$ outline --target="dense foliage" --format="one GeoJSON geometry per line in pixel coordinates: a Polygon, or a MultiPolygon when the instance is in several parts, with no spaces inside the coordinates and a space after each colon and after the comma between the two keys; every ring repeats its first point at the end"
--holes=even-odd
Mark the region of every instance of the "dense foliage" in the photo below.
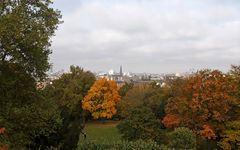
{"type": "Polygon", "coordinates": [[[225,150],[238,149],[240,149],[240,122],[239,120],[237,121],[228,122],[227,121],[225,130],[222,131],[221,136],[222,138],[219,143],[220,147],[225,150]]]}
{"type": "Polygon", "coordinates": [[[172,131],[169,135],[169,147],[176,149],[182,149],[195,150],[197,146],[196,143],[197,145],[196,137],[192,131],[187,128],[183,127],[179,127],[181,128],[175,128],[174,131],[172,131]]]}
{"type": "Polygon", "coordinates": [[[21,66],[26,74],[32,77],[38,78],[42,78],[45,74],[49,67],[48,56],[51,52],[50,47],[50,40],[51,36],[53,36],[58,24],[60,23],[59,19],[60,17],[59,12],[50,7],[51,1],[49,0],[34,1],[24,0],[4,0],[0,2],[0,61],[1,59],[0,65],[12,65],[21,66]]]}
{"type": "Polygon", "coordinates": [[[231,110],[233,105],[237,105],[237,101],[234,95],[236,91],[236,86],[230,82],[229,77],[221,72],[216,70],[212,71],[208,70],[200,71],[185,79],[186,82],[180,93],[175,96],[170,100],[165,109],[167,113],[166,117],[164,118],[163,122],[166,127],[173,127],[184,126],[189,128],[193,130],[198,134],[209,139],[214,139],[218,136],[218,132],[223,128],[225,122],[232,118],[228,114],[231,110]]]}
{"type": "MultiPolygon", "coordinates": [[[[185,149],[188,145],[190,149],[203,148],[211,149],[215,148],[232,149],[239,149],[239,141],[238,126],[240,117],[240,98],[239,94],[240,86],[240,67],[233,65],[229,73],[223,73],[217,70],[202,70],[185,77],[165,78],[164,82],[164,86],[158,86],[153,83],[149,84],[135,86],[126,93],[119,105],[119,111],[123,118],[124,118],[119,125],[119,129],[125,139],[142,139],[141,136],[135,136],[135,130],[140,130],[145,127],[145,123],[151,120],[147,117],[149,113],[143,113],[139,112],[131,113],[132,108],[141,107],[147,107],[154,115],[154,117],[159,119],[158,127],[160,127],[161,131],[157,133],[158,129],[154,129],[162,141],[158,140],[161,143],[166,144],[168,143],[170,147],[185,149]],[[148,118],[148,121],[141,121],[145,118],[148,118]],[[220,147],[216,147],[218,143],[220,147]],[[177,128],[179,127],[186,127],[184,128],[177,128]]],[[[153,136],[157,136],[153,134],[148,134],[153,136]]],[[[149,135],[145,133],[144,135],[149,135]]]]}
{"type": "Polygon", "coordinates": [[[125,83],[121,88],[120,86],[119,93],[120,96],[125,96],[128,92],[129,90],[133,88],[134,84],[133,82],[127,83],[129,82],[125,82],[125,83]]]}
{"type": "Polygon", "coordinates": [[[126,117],[129,115],[129,111],[133,108],[141,106],[145,106],[151,109],[151,110],[155,115],[156,117],[163,118],[165,114],[164,107],[166,105],[167,99],[168,99],[166,90],[164,88],[156,87],[155,87],[150,84],[144,84],[142,85],[137,85],[133,87],[133,88],[129,90],[119,103],[118,106],[118,111],[121,117],[125,118],[126,117]]]}
{"type": "Polygon", "coordinates": [[[123,138],[129,140],[135,140],[140,139],[145,140],[149,139],[156,140],[156,141],[159,140],[160,132],[161,131],[160,128],[159,121],[154,115],[149,108],[141,106],[143,107],[140,107],[132,108],[128,116],[122,121],[121,121],[117,127],[122,135],[123,138]]]}
{"type": "Polygon", "coordinates": [[[44,94],[36,90],[36,82],[44,78],[45,76],[45,72],[49,69],[48,56],[51,52],[50,47],[50,39],[53,35],[59,23],[60,16],[59,12],[50,7],[50,0],[33,1],[25,0],[6,0],[0,2],[0,107],[0,125],[5,128],[5,135],[4,140],[8,143],[10,149],[22,149],[29,148],[34,149],[40,136],[47,136],[57,130],[61,124],[60,113],[57,109],[56,104],[44,96],[44,94]]]}
{"type": "Polygon", "coordinates": [[[116,107],[117,102],[121,99],[120,95],[118,94],[117,85],[115,81],[108,81],[108,80],[104,78],[96,81],[89,91],[88,94],[84,99],[82,103],[84,109],[89,111],[92,115],[94,119],[102,118],[106,118],[110,119],[117,112],[116,107]]]}
{"type": "Polygon", "coordinates": [[[47,140],[50,145],[61,145],[60,148],[64,150],[67,149],[71,150],[76,148],[79,140],[79,136],[84,126],[84,115],[83,110],[81,106],[83,99],[94,82],[95,81],[95,77],[92,73],[88,71],[84,71],[84,70],[77,66],[70,66],[70,73],[66,73],[62,75],[59,79],[53,81],[53,83],[47,87],[44,91],[48,96],[50,98],[58,104],[58,109],[61,113],[62,125],[56,134],[53,135],[47,140]],[[52,143],[50,142],[48,141],[53,141],[52,143]]]}
{"type": "Polygon", "coordinates": [[[138,140],[136,141],[118,141],[114,144],[98,144],[93,142],[87,141],[83,143],[80,144],[78,148],[80,150],[169,150],[171,149],[163,145],[159,145],[155,142],[151,140],[138,140]]]}

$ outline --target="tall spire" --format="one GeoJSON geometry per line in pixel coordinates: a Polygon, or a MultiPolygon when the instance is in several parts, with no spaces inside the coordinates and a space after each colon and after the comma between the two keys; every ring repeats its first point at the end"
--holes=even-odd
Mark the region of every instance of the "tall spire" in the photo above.
{"type": "Polygon", "coordinates": [[[122,64],[120,67],[120,76],[123,76],[122,68],[122,64]]]}

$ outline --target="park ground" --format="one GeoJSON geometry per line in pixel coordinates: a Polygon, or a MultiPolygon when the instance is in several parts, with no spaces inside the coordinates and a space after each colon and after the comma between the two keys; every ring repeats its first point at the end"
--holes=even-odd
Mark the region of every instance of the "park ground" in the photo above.
{"type": "Polygon", "coordinates": [[[117,141],[121,140],[121,138],[120,133],[119,133],[117,128],[116,127],[119,122],[120,121],[107,121],[103,122],[99,121],[92,121],[94,122],[90,122],[86,123],[85,127],[83,131],[86,135],[86,138],[84,138],[83,134],[81,134],[79,143],[86,142],[86,141],[90,141],[96,143],[103,143],[112,144],[116,142],[117,141]]]}

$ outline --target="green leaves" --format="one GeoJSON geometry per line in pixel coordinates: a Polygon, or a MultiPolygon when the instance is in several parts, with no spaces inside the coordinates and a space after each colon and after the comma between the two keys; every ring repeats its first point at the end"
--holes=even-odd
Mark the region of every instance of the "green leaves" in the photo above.
{"type": "Polygon", "coordinates": [[[58,128],[61,122],[60,117],[60,113],[57,109],[56,104],[42,95],[42,93],[36,90],[36,82],[44,78],[45,74],[49,67],[48,56],[51,52],[50,47],[51,44],[50,39],[54,34],[60,21],[60,13],[49,6],[50,2],[49,0],[34,1],[35,0],[2,0],[0,3],[0,107],[0,124],[6,128],[6,137],[10,144],[11,149],[34,146],[37,137],[42,136],[48,136],[58,128]]]}
{"type": "Polygon", "coordinates": [[[50,97],[51,97],[58,103],[59,107],[66,107],[70,109],[72,109],[77,105],[81,105],[81,102],[94,82],[95,81],[95,77],[91,72],[85,71],[81,68],[77,66],[71,66],[70,69],[71,73],[67,73],[62,75],[60,79],[53,81],[53,84],[47,87],[46,92],[50,92],[51,93],[50,97]]]}
{"type": "Polygon", "coordinates": [[[218,143],[221,148],[225,150],[238,149],[240,148],[240,122],[239,120],[237,121],[227,122],[226,125],[226,129],[222,131],[221,136],[222,138],[219,143],[218,143]]]}
{"type": "Polygon", "coordinates": [[[181,127],[177,128],[169,134],[170,143],[169,146],[176,149],[182,149],[195,150],[197,145],[196,138],[196,137],[193,132],[189,129],[184,127],[181,127]]]}
{"type": "Polygon", "coordinates": [[[21,0],[19,1],[9,1],[1,2],[0,7],[0,47],[1,51],[0,56],[1,63],[16,63],[22,66],[29,75],[36,78],[43,78],[49,66],[48,60],[48,56],[51,52],[50,47],[50,37],[54,35],[54,31],[57,29],[57,25],[61,22],[59,20],[61,16],[59,12],[49,7],[49,0],[37,1],[33,1],[21,0]]]}
{"type": "Polygon", "coordinates": [[[48,98],[57,103],[58,107],[57,107],[61,114],[62,124],[61,129],[57,131],[56,137],[54,137],[58,139],[50,139],[56,143],[61,145],[61,149],[65,150],[66,149],[76,149],[79,139],[79,135],[84,125],[84,114],[81,105],[83,99],[94,82],[96,77],[89,71],[85,71],[81,68],[77,66],[71,66],[70,69],[71,73],[66,73],[62,75],[59,79],[53,81],[53,84],[48,86],[43,91],[47,96],[48,98]]]}
{"type": "Polygon", "coordinates": [[[131,109],[131,110],[128,116],[128,117],[121,121],[118,126],[117,126],[124,139],[131,140],[142,139],[144,140],[149,139],[158,140],[160,134],[160,129],[159,120],[157,119],[156,118],[149,108],[145,107],[138,107],[131,109]]]}

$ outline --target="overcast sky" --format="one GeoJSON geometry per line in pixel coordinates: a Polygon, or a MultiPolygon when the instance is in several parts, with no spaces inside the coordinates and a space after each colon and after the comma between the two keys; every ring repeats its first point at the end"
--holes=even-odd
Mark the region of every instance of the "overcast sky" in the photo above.
{"type": "Polygon", "coordinates": [[[63,69],[67,70],[72,64],[81,66],[87,70],[96,71],[106,71],[110,69],[119,70],[119,66],[123,65],[123,71],[138,72],[166,73],[175,72],[186,72],[192,69],[199,69],[204,68],[219,69],[223,71],[227,71],[231,64],[240,64],[240,0],[54,0],[54,8],[59,9],[62,13],[64,23],[60,25],[55,37],[52,40],[52,45],[53,53],[50,57],[50,60],[53,64],[53,70],[56,71],[63,69]]]}

